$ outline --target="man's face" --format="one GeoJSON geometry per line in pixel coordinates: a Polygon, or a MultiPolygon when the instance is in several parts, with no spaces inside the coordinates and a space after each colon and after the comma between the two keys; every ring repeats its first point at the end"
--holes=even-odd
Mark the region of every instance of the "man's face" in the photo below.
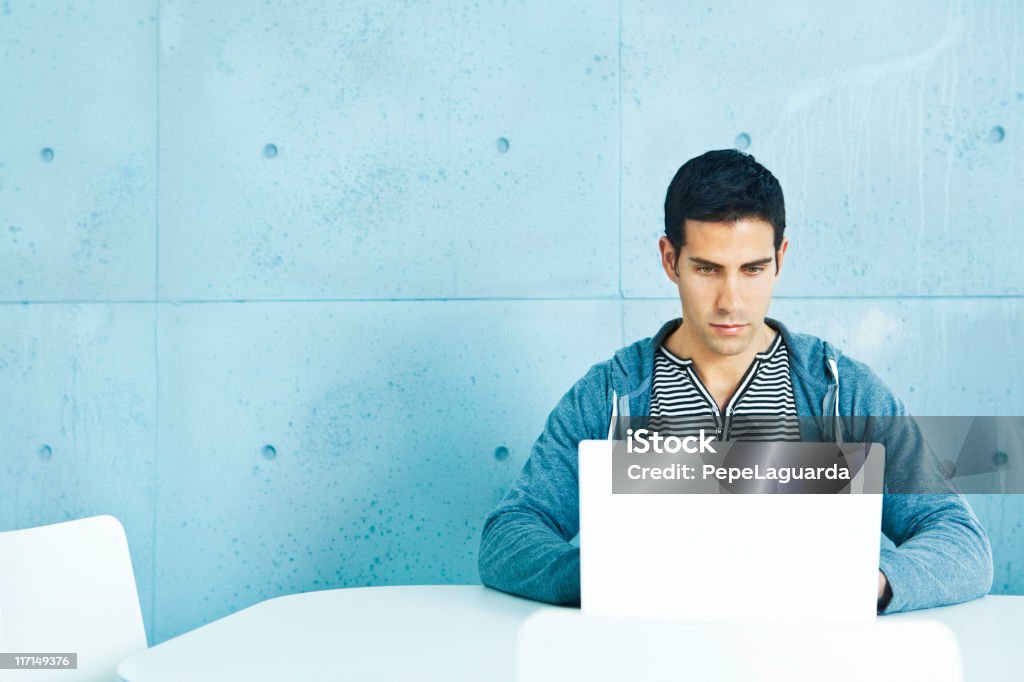
{"type": "Polygon", "coordinates": [[[784,241],[777,254],[774,248],[774,234],[771,224],[753,216],[730,223],[685,220],[685,243],[675,261],[673,248],[666,236],[660,239],[663,266],[671,280],[677,284],[682,305],[686,339],[713,353],[728,356],[744,353],[758,336],[769,306],[788,243],[784,241]]]}

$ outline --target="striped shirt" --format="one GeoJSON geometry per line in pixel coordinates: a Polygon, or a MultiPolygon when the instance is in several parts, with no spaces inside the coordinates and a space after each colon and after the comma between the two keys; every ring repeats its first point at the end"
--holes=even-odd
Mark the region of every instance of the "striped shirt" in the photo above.
{"type": "Polygon", "coordinates": [[[714,431],[720,440],[800,441],[799,425],[790,374],[789,354],[781,333],[777,333],[769,349],[757,354],[726,406],[724,420],[716,402],[695,371],[692,360],[679,358],[662,346],[655,355],[649,428],[664,435],[694,435],[701,428],[708,432],[714,431]]]}

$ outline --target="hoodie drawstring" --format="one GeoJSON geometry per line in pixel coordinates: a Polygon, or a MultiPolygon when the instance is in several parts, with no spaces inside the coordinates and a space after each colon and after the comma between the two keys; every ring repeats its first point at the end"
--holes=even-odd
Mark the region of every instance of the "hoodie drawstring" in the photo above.
{"type": "Polygon", "coordinates": [[[613,408],[610,425],[609,424],[608,440],[614,440],[616,428],[616,423],[618,415],[618,398],[617,394],[613,389],[613,408]]]}
{"type": "Polygon", "coordinates": [[[829,367],[835,381],[834,408],[833,413],[833,423],[835,431],[835,442],[841,447],[843,444],[839,402],[840,396],[840,389],[838,365],[834,358],[829,357],[827,360],[829,367]]]}

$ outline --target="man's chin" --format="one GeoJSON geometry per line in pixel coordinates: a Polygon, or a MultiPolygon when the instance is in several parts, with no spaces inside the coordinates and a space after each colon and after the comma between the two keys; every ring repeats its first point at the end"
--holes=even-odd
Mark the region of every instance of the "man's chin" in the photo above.
{"type": "Polygon", "coordinates": [[[710,343],[708,344],[712,351],[720,355],[727,356],[732,356],[741,354],[748,349],[752,339],[743,337],[745,338],[715,338],[709,339],[710,343]]]}

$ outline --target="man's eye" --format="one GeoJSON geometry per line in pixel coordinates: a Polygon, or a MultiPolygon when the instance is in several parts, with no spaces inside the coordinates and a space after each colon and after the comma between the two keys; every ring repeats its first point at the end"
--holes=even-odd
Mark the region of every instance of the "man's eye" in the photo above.
{"type": "Polygon", "coordinates": [[[703,274],[712,274],[715,270],[715,268],[710,266],[698,266],[697,269],[698,273],[703,274]]]}
{"type": "Polygon", "coordinates": [[[746,268],[747,274],[758,274],[764,270],[764,266],[754,266],[746,268]]]}

